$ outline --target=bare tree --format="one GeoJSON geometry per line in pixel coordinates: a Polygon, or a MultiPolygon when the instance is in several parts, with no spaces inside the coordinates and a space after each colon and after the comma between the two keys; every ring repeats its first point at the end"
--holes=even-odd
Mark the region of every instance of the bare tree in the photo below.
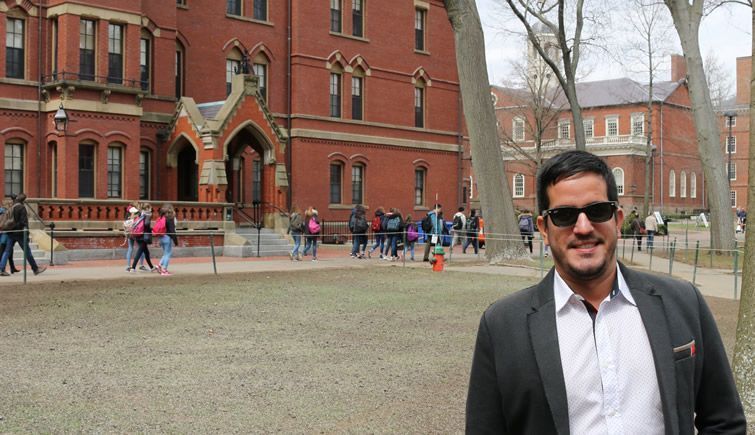
{"type": "Polygon", "coordinates": [[[703,61],[706,80],[711,94],[711,101],[715,110],[720,110],[724,101],[731,96],[733,86],[730,77],[715,52],[710,50],[703,61]]]}
{"type": "Polygon", "coordinates": [[[706,80],[699,43],[699,28],[704,10],[705,0],[663,0],[672,16],[682,47],[687,67],[688,85],[697,135],[698,147],[706,183],[705,184],[709,206],[711,211],[711,240],[713,248],[717,250],[730,250],[734,248],[734,229],[729,200],[729,191],[726,168],[721,147],[718,121],[713,109],[709,90],[706,80]]]}
{"type": "MultiPolygon", "coordinates": [[[[748,433],[755,433],[755,235],[751,229],[746,235],[742,287],[736,337],[733,367],[736,384],[743,404],[746,418],[748,422],[748,433]]],[[[752,70],[750,84],[749,121],[751,126],[755,125],[755,70],[752,70]]],[[[748,204],[755,204],[755,176],[750,176],[748,183],[748,204]]],[[[748,166],[749,174],[755,174],[755,153],[750,152],[748,166]]],[[[755,144],[755,129],[750,128],[749,137],[749,144],[755,144]]],[[[755,31],[752,35],[753,50],[752,54],[755,59],[755,31]]],[[[752,22],[755,27],[755,8],[751,6],[752,22]]]]}
{"type": "Polygon", "coordinates": [[[539,55],[549,67],[563,90],[571,110],[577,150],[586,150],[586,143],[581,108],[578,101],[576,89],[576,76],[581,54],[583,39],[583,28],[585,21],[583,10],[584,0],[577,0],[573,7],[569,8],[566,0],[505,0],[513,13],[525,27],[528,39],[539,55]],[[551,46],[548,40],[542,40],[543,28],[555,36],[555,46],[551,46]],[[573,12],[573,31],[567,36],[567,16],[569,12],[573,12]]]}
{"type": "Polygon", "coordinates": [[[520,62],[512,62],[513,79],[505,91],[511,104],[498,110],[510,112],[512,118],[518,122],[513,122],[509,130],[505,124],[500,126],[499,133],[503,147],[509,149],[518,156],[518,160],[528,162],[535,172],[542,163],[542,148],[547,139],[547,132],[554,129],[565,106],[562,91],[550,70],[544,63],[526,65],[520,62]],[[518,123],[522,131],[516,131],[518,123]],[[532,140],[524,141],[527,136],[532,140]]]}
{"type": "MultiPolygon", "coordinates": [[[[490,95],[490,87],[486,67],[484,37],[478,11],[474,0],[443,0],[455,35],[456,56],[464,113],[469,134],[472,158],[488,233],[499,234],[518,234],[517,221],[510,189],[504,172],[503,161],[497,135],[496,119],[490,95]]],[[[506,258],[522,258],[527,256],[524,246],[518,238],[503,238],[509,240],[502,240],[491,236],[486,242],[486,256],[489,261],[496,262],[506,258]]]]}
{"type": "MultiPolygon", "coordinates": [[[[640,73],[647,77],[646,127],[645,186],[651,186],[653,169],[652,164],[652,155],[654,84],[663,66],[663,60],[672,50],[671,41],[671,24],[668,12],[663,5],[654,0],[632,0],[626,5],[627,23],[626,38],[617,59],[626,69],[640,73]]],[[[652,189],[646,188],[644,192],[643,203],[643,216],[648,216],[650,209],[650,197],[652,189]]]]}

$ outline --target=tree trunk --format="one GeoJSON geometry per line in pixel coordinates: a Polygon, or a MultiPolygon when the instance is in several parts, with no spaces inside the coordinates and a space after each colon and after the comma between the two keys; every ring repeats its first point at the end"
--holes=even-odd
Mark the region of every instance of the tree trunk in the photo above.
{"type": "MultiPolygon", "coordinates": [[[[645,187],[643,201],[643,216],[648,216],[650,212],[650,193],[655,191],[651,185],[654,169],[652,165],[652,145],[653,123],[653,102],[654,80],[654,64],[651,36],[648,34],[648,65],[649,77],[648,90],[647,113],[646,149],[645,162],[645,187]]],[[[630,125],[630,129],[634,128],[630,125]]]]}
{"type": "Polygon", "coordinates": [[[702,15],[702,0],[694,0],[693,5],[687,0],[664,0],[673,18],[674,24],[680,39],[687,67],[687,75],[690,97],[697,136],[698,147],[705,179],[705,185],[711,216],[711,240],[713,248],[717,250],[732,250],[734,246],[734,220],[731,209],[729,192],[728,169],[725,164],[721,145],[717,117],[714,112],[706,79],[699,44],[699,26],[702,15]]]}
{"type": "Polygon", "coordinates": [[[498,136],[496,119],[490,96],[490,87],[486,67],[483,32],[478,12],[474,0],[443,0],[454,32],[456,56],[464,113],[470,139],[472,160],[480,196],[486,231],[486,256],[489,261],[495,262],[505,258],[520,258],[528,256],[520,239],[516,216],[507,177],[504,172],[503,160],[498,136]]]}
{"type": "MultiPolygon", "coordinates": [[[[746,232],[746,236],[742,285],[742,293],[740,299],[740,305],[733,365],[735,380],[744,408],[746,419],[748,423],[748,433],[755,433],[755,237],[752,230],[746,232]]],[[[749,117],[750,126],[755,125],[755,69],[751,72],[749,117]]],[[[755,204],[755,176],[750,176],[748,183],[748,204],[755,204]]],[[[748,159],[748,168],[749,174],[755,174],[755,153],[751,152],[748,159]]],[[[749,135],[749,144],[755,144],[755,129],[751,127],[749,135]]],[[[752,8],[752,21],[755,26],[755,8],[752,8]]],[[[753,33],[752,40],[755,49],[755,32],[753,33]]],[[[753,57],[755,57],[755,50],[753,50],[753,57]]]]}

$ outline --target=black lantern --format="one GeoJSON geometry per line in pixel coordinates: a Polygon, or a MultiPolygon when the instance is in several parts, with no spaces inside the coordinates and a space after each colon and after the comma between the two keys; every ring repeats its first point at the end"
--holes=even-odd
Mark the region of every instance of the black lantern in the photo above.
{"type": "Polygon", "coordinates": [[[61,101],[59,108],[56,112],[53,119],[55,128],[58,131],[63,132],[67,129],[68,118],[63,105],[61,101]]]}

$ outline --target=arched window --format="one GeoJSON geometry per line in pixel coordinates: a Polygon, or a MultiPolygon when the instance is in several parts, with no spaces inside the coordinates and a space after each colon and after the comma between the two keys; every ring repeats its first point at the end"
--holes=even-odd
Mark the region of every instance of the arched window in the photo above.
{"type": "Polygon", "coordinates": [[[341,101],[342,91],[342,70],[338,64],[332,66],[330,73],[329,96],[329,111],[330,117],[339,118],[341,117],[342,99],[341,101]]]}
{"type": "Polygon", "coordinates": [[[363,120],[364,92],[364,88],[365,76],[364,71],[360,68],[355,68],[353,72],[351,88],[352,108],[352,119],[357,120],[363,120]]]}
{"type": "Polygon", "coordinates": [[[364,190],[365,168],[364,164],[358,163],[360,164],[352,164],[352,204],[364,204],[364,190]]]}
{"type": "Polygon", "coordinates": [[[150,197],[151,165],[152,160],[151,151],[147,148],[143,148],[140,150],[139,169],[139,199],[149,199],[150,197]]]}
{"type": "Polygon", "coordinates": [[[415,197],[414,206],[421,206],[425,204],[425,185],[427,177],[427,168],[423,167],[415,167],[415,197]]]}
{"type": "Polygon", "coordinates": [[[513,197],[518,198],[524,197],[525,193],[525,178],[523,174],[519,173],[514,175],[513,180],[513,197]]]}
{"type": "Polygon", "coordinates": [[[424,127],[425,109],[425,90],[426,88],[424,80],[417,80],[415,85],[414,92],[414,107],[415,121],[414,126],[420,128],[424,127]]]}
{"type": "Polygon", "coordinates": [[[681,170],[680,175],[680,197],[682,198],[686,198],[687,194],[687,179],[686,172],[681,170]]]}
{"type": "Polygon", "coordinates": [[[184,76],[185,54],[185,49],[182,44],[178,41],[176,41],[175,73],[175,95],[177,99],[180,99],[184,92],[184,76]]]}
{"type": "Polygon", "coordinates": [[[344,164],[340,161],[332,161],[330,164],[330,204],[342,204],[342,180],[344,164]]]}
{"type": "Polygon", "coordinates": [[[4,178],[5,184],[4,192],[6,197],[24,192],[24,150],[25,144],[19,140],[6,141],[4,155],[5,174],[4,178]]]}
{"type": "Polygon", "coordinates": [[[107,194],[108,198],[122,198],[122,174],[123,144],[117,143],[113,143],[108,146],[107,155],[107,194]]]}
{"type": "Polygon", "coordinates": [[[269,60],[263,53],[259,53],[254,59],[253,64],[253,72],[258,79],[259,92],[264,100],[268,102],[268,72],[269,60]]]}
{"type": "Polygon", "coordinates": [[[152,53],[152,38],[150,33],[144,29],[142,29],[140,39],[140,86],[142,90],[149,91],[151,90],[150,82],[152,63],[151,59],[152,53]]]}
{"type": "Polygon", "coordinates": [[[676,195],[676,180],[675,171],[670,169],[669,176],[668,193],[669,197],[675,197],[676,195]]]}
{"type": "Polygon", "coordinates": [[[614,168],[612,171],[616,184],[619,197],[620,196],[624,195],[625,191],[624,184],[625,186],[624,173],[623,168],[614,168]]]}
{"type": "Polygon", "coordinates": [[[79,144],[78,169],[79,197],[84,198],[95,198],[95,184],[96,144],[91,142],[83,142],[79,144]]]}
{"type": "Polygon", "coordinates": [[[228,54],[226,60],[226,95],[229,95],[231,93],[232,87],[233,76],[239,73],[241,65],[242,53],[237,48],[233,48],[228,54]]]}
{"type": "Polygon", "coordinates": [[[690,197],[693,198],[697,198],[697,194],[696,173],[692,172],[690,176],[690,197]]]}

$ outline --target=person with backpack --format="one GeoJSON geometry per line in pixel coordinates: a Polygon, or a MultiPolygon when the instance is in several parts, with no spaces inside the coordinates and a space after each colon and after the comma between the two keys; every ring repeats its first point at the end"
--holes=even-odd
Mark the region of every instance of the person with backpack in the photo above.
{"type": "Polygon", "coordinates": [[[11,276],[5,271],[5,267],[11,256],[12,258],[14,244],[17,243],[21,246],[25,256],[33,271],[34,275],[38,275],[42,273],[46,270],[47,266],[38,266],[29,247],[28,240],[24,244],[24,229],[28,230],[28,217],[26,207],[24,203],[26,199],[26,193],[19,193],[16,197],[10,210],[6,212],[11,214],[7,216],[6,223],[2,230],[7,231],[9,240],[5,247],[0,264],[0,276],[11,276]]]}
{"type": "Polygon", "coordinates": [[[457,243],[462,244],[464,240],[464,236],[466,224],[466,217],[464,213],[465,209],[464,207],[459,207],[457,213],[454,214],[453,218],[452,229],[453,235],[450,250],[453,251],[453,248],[457,243]]]}
{"type": "Polygon", "coordinates": [[[159,211],[160,216],[152,229],[154,237],[158,239],[159,243],[163,250],[163,255],[157,267],[160,275],[165,276],[173,275],[168,270],[169,261],[172,256],[172,247],[177,244],[175,213],[172,204],[165,204],[159,211]]]}
{"type": "Polygon", "coordinates": [[[389,213],[386,218],[386,230],[389,237],[390,256],[384,256],[384,258],[390,261],[394,261],[398,259],[398,241],[403,239],[404,222],[401,214],[399,208],[391,208],[389,213]]]}
{"type": "Polygon", "coordinates": [[[143,255],[149,267],[146,271],[150,272],[157,271],[157,268],[152,265],[148,244],[152,241],[151,215],[152,206],[148,203],[143,203],[141,211],[141,217],[132,230],[132,235],[138,247],[136,254],[133,259],[129,272],[136,272],[136,265],[143,255]]]}
{"type": "MultiPolygon", "coordinates": [[[[13,200],[10,198],[5,198],[2,203],[2,207],[0,207],[0,229],[4,228],[11,215],[10,211],[13,205],[13,200]]],[[[11,243],[9,235],[5,230],[0,233],[0,252],[4,252],[7,245],[11,243]]],[[[16,268],[14,264],[13,256],[11,255],[8,259],[11,274],[20,272],[21,270],[16,268]]]]}
{"type": "Polygon", "coordinates": [[[318,261],[317,254],[317,247],[318,237],[321,231],[321,228],[317,210],[312,206],[310,206],[305,213],[305,224],[304,228],[305,240],[306,241],[303,254],[305,257],[311,248],[312,250],[312,261],[318,261]]]}
{"type": "Polygon", "coordinates": [[[405,242],[404,252],[409,251],[410,255],[410,260],[413,261],[415,260],[414,255],[415,245],[419,237],[419,233],[418,231],[417,224],[413,222],[411,215],[407,215],[404,225],[405,231],[405,242]]]}
{"type": "Polygon", "coordinates": [[[291,261],[302,261],[302,256],[300,251],[302,235],[304,231],[304,219],[299,208],[294,206],[291,214],[289,218],[289,225],[288,232],[292,237],[294,244],[292,251],[289,254],[291,261]]]}
{"type": "Polygon", "coordinates": [[[479,219],[476,209],[472,209],[466,223],[466,239],[462,246],[462,253],[466,253],[466,250],[470,244],[473,246],[475,255],[479,254],[479,244],[478,239],[479,223],[479,219]]]}
{"type": "Polygon", "coordinates": [[[520,232],[521,237],[525,245],[529,247],[530,254],[534,253],[533,252],[534,220],[532,214],[525,208],[518,218],[518,224],[520,232]]]}
{"type": "MultiPolygon", "coordinates": [[[[130,271],[131,267],[131,262],[135,249],[136,243],[131,233],[133,229],[140,217],[140,203],[136,201],[131,203],[128,210],[129,218],[123,222],[123,226],[125,235],[125,239],[124,243],[127,245],[126,258],[126,272],[130,271]]],[[[144,263],[144,258],[141,258],[139,262],[139,270],[146,270],[144,263]]]]}
{"type": "Polygon", "coordinates": [[[375,251],[376,247],[380,249],[380,258],[383,259],[383,252],[386,246],[385,242],[386,238],[385,230],[383,228],[383,223],[385,214],[384,207],[381,206],[376,209],[374,217],[371,223],[371,229],[375,237],[375,241],[373,246],[368,252],[368,257],[371,258],[371,254],[375,251]]]}
{"type": "Polygon", "coordinates": [[[424,250],[423,261],[430,261],[429,257],[431,248],[435,246],[436,243],[442,243],[441,239],[443,222],[441,216],[442,212],[442,208],[441,204],[435,204],[434,208],[428,212],[422,223],[422,228],[426,235],[426,241],[424,250]]]}
{"type": "Polygon", "coordinates": [[[353,258],[363,259],[367,243],[367,236],[366,234],[369,227],[365,214],[365,208],[361,205],[356,205],[349,220],[349,230],[351,231],[353,240],[351,256],[353,258]]]}

